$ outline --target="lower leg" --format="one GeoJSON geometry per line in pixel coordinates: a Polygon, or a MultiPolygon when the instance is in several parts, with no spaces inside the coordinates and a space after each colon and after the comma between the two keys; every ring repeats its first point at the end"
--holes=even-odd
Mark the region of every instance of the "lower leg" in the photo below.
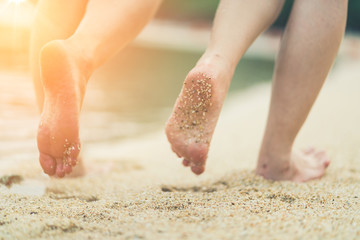
{"type": "Polygon", "coordinates": [[[110,0],[105,2],[100,0],[90,0],[87,6],[87,10],[80,24],[74,34],[65,40],[57,40],[49,43],[42,48],[40,61],[41,73],[41,78],[44,88],[45,96],[44,107],[38,132],[38,146],[40,154],[40,163],[47,174],[61,177],[72,171],[72,167],[77,164],[77,158],[80,150],[79,129],[79,115],[86,88],[87,82],[92,72],[104,62],[115,54],[135,37],[150,19],[159,5],[160,0],[130,0],[124,1],[110,0]]]}
{"type": "Polygon", "coordinates": [[[271,179],[280,180],[305,181],[320,177],[324,174],[325,169],[329,163],[327,156],[322,152],[312,150],[295,155],[292,151],[293,143],[311,108],[333,63],[343,36],[346,22],[347,0],[334,0],[330,1],[324,0],[315,1],[309,0],[296,0],[282,40],[280,52],[276,63],[271,102],[267,124],[258,160],[257,173],[271,179]]]}
{"type": "Polygon", "coordinates": [[[166,133],[174,151],[179,157],[184,158],[183,163],[186,166],[191,166],[191,170],[197,174],[201,174],[204,170],[210,143],[226,94],[236,66],[238,62],[248,48],[258,35],[268,27],[275,19],[281,10],[284,0],[271,0],[267,1],[257,0],[222,0],[217,11],[212,31],[210,43],[206,51],[195,66],[186,77],[184,85],[175,105],[173,112],[166,126],[166,133]]]}
{"type": "Polygon", "coordinates": [[[43,86],[41,82],[40,75],[39,54],[42,47],[49,42],[56,39],[65,39],[71,36],[75,31],[85,12],[88,0],[80,0],[76,1],[68,0],[54,0],[50,1],[44,0],[40,0],[37,5],[36,14],[33,27],[31,34],[30,51],[30,61],[32,76],[34,84],[38,108],[42,112],[44,97],[43,86]]]}
{"type": "Polygon", "coordinates": [[[126,46],[129,42],[133,40],[154,15],[162,0],[127,0],[123,1],[113,0],[108,0],[105,2],[101,0],[90,0],[88,4],[87,11],[83,19],[74,34],[64,42],[76,54],[86,57],[93,71],[95,69],[126,46]]]}
{"type": "MultiPolygon", "coordinates": [[[[56,39],[66,39],[74,33],[85,12],[88,0],[81,0],[77,1],[67,0],[54,0],[52,1],[40,0],[37,5],[33,28],[31,33],[30,50],[30,63],[33,82],[34,84],[38,108],[42,113],[44,102],[44,87],[41,81],[39,56],[41,48],[47,43],[56,39]]],[[[73,172],[72,176],[84,175],[84,168],[83,163],[81,160],[73,172]]],[[[45,169],[49,169],[52,166],[42,166],[45,169]]],[[[49,172],[48,170],[44,172],[49,172]]]]}
{"type": "Polygon", "coordinates": [[[213,56],[217,55],[225,59],[234,67],[236,66],[240,59],[244,54],[255,39],[272,24],[279,14],[284,4],[284,0],[270,0],[266,1],[258,0],[221,0],[215,16],[210,42],[203,56],[200,61],[209,56],[213,56]]]}

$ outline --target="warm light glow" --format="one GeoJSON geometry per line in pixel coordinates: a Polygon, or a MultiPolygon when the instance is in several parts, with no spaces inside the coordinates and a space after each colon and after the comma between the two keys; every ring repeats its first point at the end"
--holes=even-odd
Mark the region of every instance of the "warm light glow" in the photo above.
{"type": "Polygon", "coordinates": [[[26,1],[27,0],[9,0],[7,1],[11,4],[16,4],[17,5],[22,3],[26,1]]]}

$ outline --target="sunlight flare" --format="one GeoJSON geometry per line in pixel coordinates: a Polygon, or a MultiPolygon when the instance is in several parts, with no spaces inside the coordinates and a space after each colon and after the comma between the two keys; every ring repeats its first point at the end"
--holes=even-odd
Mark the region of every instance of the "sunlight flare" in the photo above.
{"type": "Polygon", "coordinates": [[[18,5],[25,2],[27,0],[8,0],[9,5],[10,4],[14,4],[18,5]]]}

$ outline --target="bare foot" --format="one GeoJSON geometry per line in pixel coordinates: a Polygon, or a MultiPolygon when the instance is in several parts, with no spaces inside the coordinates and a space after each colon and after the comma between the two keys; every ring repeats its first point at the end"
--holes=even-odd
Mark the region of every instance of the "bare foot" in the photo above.
{"type": "Polygon", "coordinates": [[[51,176],[55,175],[59,177],[63,177],[71,172],[73,167],[77,164],[77,160],[81,147],[79,136],[79,114],[86,87],[87,80],[89,75],[85,69],[86,64],[73,56],[64,41],[52,41],[42,48],[40,60],[42,82],[44,87],[45,97],[44,105],[38,130],[37,141],[40,157],[39,156],[40,163],[45,173],[51,176]]]}
{"type": "Polygon", "coordinates": [[[205,168],[205,164],[208,154],[210,142],[226,95],[233,74],[234,68],[229,67],[229,64],[218,56],[202,60],[192,69],[186,78],[181,92],[176,102],[172,113],[166,125],[166,134],[173,150],[179,158],[183,158],[183,166],[190,166],[192,171],[196,174],[200,174],[204,172],[205,168]]]}
{"type": "Polygon", "coordinates": [[[267,154],[260,154],[258,165],[256,171],[257,174],[262,176],[267,179],[284,181],[283,180],[298,182],[304,182],[315,179],[321,178],[325,173],[326,168],[330,165],[330,159],[324,151],[315,150],[314,148],[309,148],[309,149],[297,152],[292,153],[287,157],[270,157],[270,155],[264,156],[267,154]]]}

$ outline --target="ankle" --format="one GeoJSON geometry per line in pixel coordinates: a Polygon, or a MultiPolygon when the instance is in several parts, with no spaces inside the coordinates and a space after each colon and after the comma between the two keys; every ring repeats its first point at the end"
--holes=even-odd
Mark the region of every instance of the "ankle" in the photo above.
{"type": "Polygon", "coordinates": [[[288,179],[289,176],[294,175],[294,171],[297,171],[292,167],[292,163],[289,158],[289,160],[287,161],[283,161],[285,162],[275,164],[274,162],[270,164],[258,163],[258,165],[255,170],[256,174],[261,176],[267,179],[278,180],[288,179]]]}
{"type": "Polygon", "coordinates": [[[87,81],[95,69],[93,59],[89,53],[89,52],[84,49],[77,44],[77,42],[70,38],[62,41],[65,47],[71,55],[78,68],[81,73],[85,76],[85,77],[87,81]]]}
{"type": "Polygon", "coordinates": [[[263,146],[260,151],[260,153],[258,159],[257,169],[262,169],[260,170],[266,171],[270,169],[277,169],[281,171],[287,170],[290,166],[291,148],[289,149],[279,149],[268,147],[263,146]]]}
{"type": "Polygon", "coordinates": [[[232,73],[234,72],[236,67],[237,63],[231,61],[221,54],[219,53],[208,50],[207,50],[198,61],[196,65],[198,66],[205,65],[219,65],[223,67],[225,71],[228,71],[232,73]]]}

